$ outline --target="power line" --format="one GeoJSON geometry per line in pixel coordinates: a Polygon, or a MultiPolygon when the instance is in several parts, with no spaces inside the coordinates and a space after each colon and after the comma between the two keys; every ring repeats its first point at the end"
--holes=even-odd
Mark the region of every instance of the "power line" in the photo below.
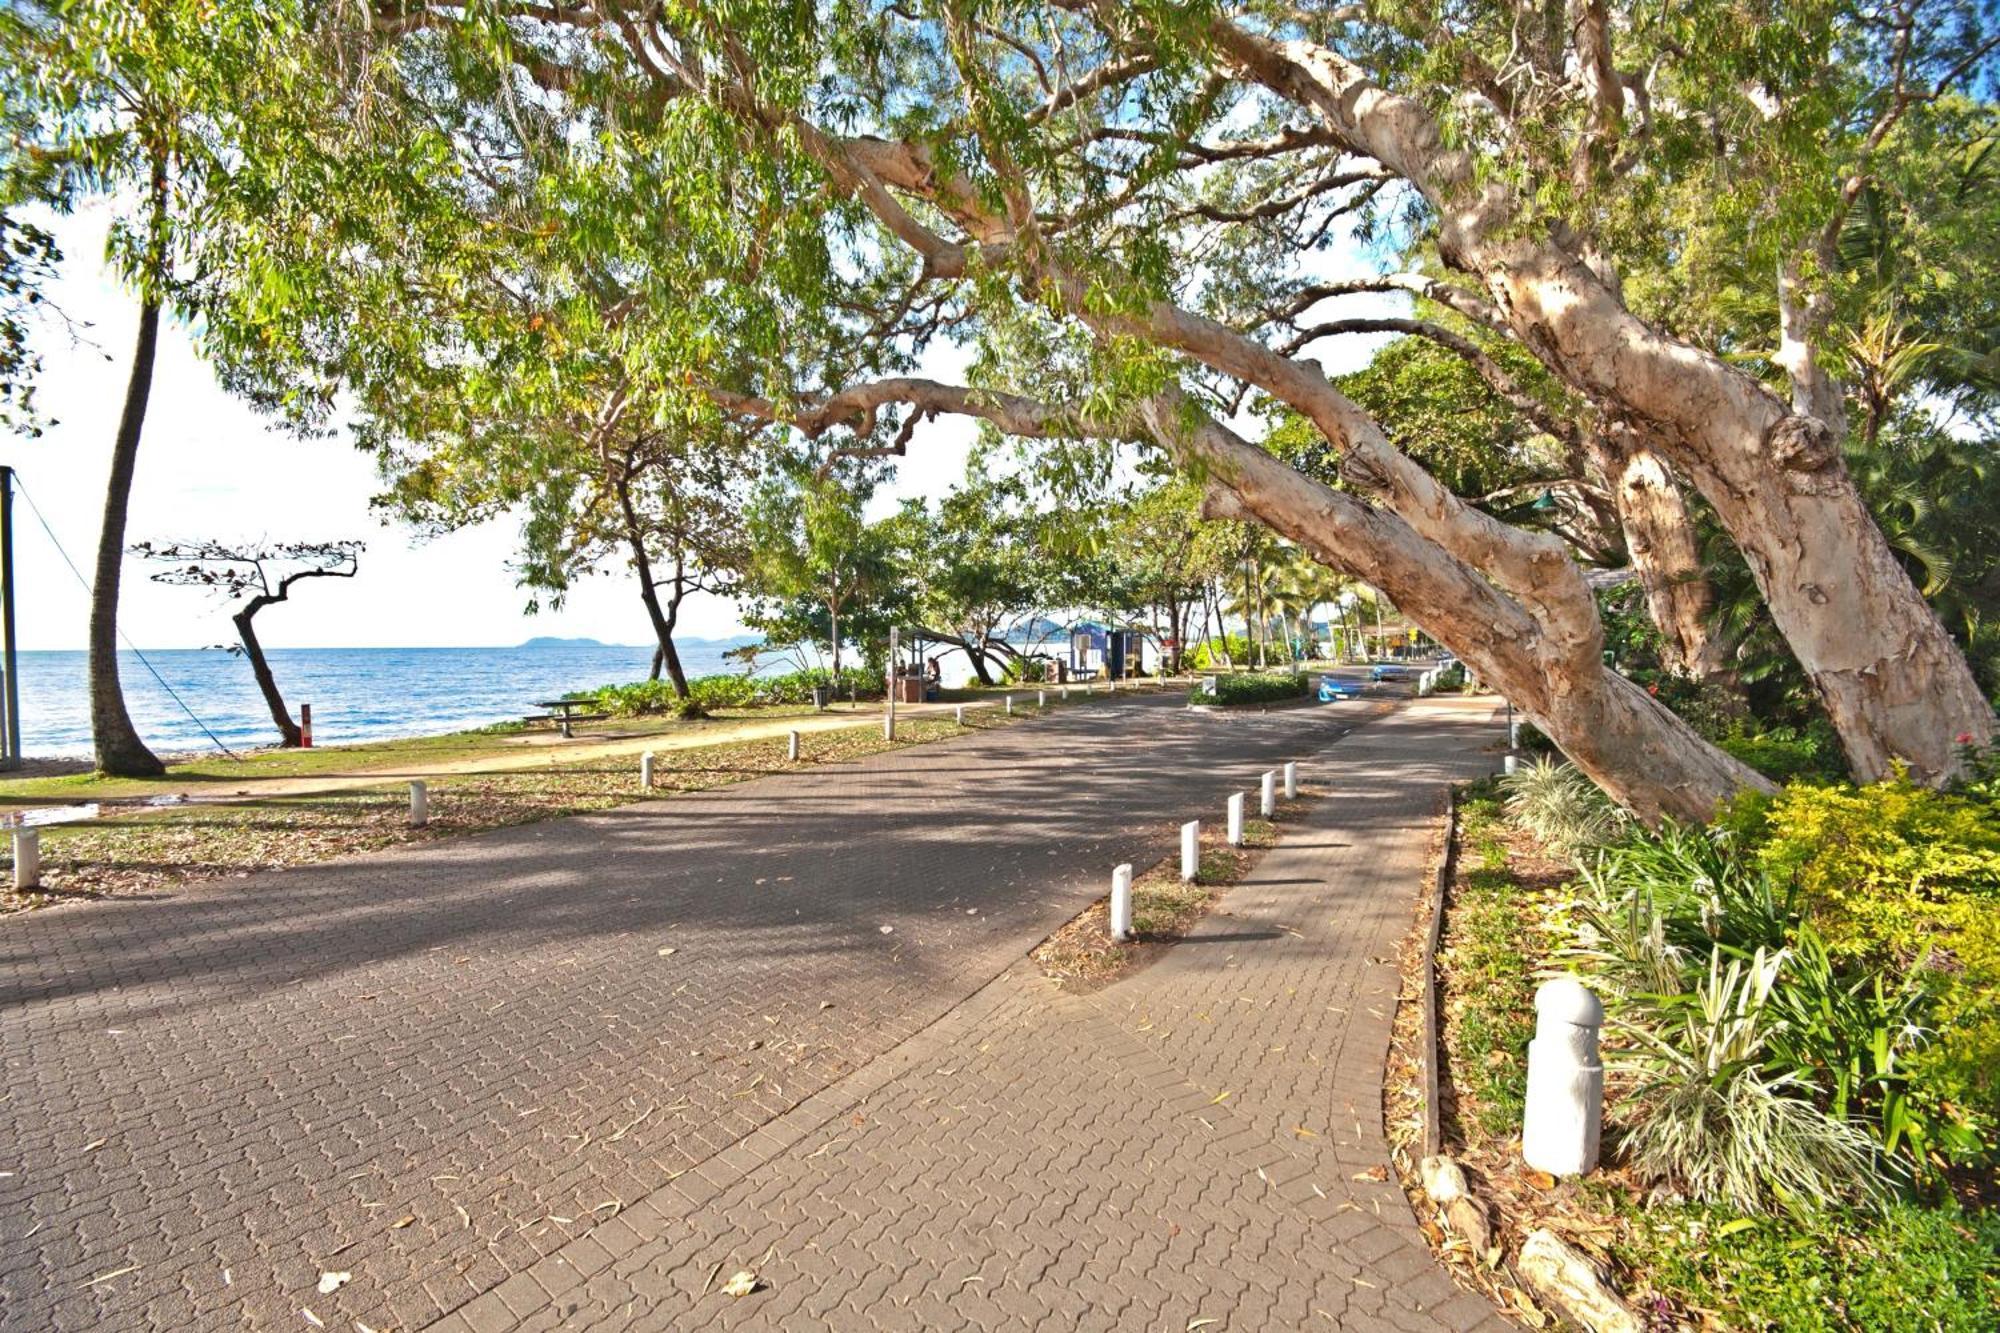
{"type": "MultiPolygon", "coordinates": [[[[221,741],[215,734],[194,712],[120,628],[117,636],[132,654],[140,660],[155,681],[220,751],[232,759],[241,762],[242,758],[221,741]]],[[[71,558],[20,478],[18,470],[15,475],[16,484],[44,532],[63,561],[87,593],[91,593],[91,585],[71,558]]]]}

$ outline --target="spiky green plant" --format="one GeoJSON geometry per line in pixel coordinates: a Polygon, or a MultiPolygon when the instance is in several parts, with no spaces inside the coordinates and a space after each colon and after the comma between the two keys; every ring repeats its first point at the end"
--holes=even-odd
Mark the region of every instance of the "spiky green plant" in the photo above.
{"type": "Polygon", "coordinates": [[[1531,833],[1555,854],[1566,859],[1613,840],[1624,829],[1625,815],[1582,772],[1571,765],[1543,757],[1501,780],[1507,814],[1519,826],[1531,833]]]}

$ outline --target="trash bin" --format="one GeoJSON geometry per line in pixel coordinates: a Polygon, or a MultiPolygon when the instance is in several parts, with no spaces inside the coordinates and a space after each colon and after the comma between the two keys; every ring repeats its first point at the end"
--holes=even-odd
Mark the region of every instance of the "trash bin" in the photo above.
{"type": "Polygon", "coordinates": [[[830,687],[824,686],[813,686],[812,691],[812,702],[816,711],[823,711],[830,699],[832,691],[830,687]]]}

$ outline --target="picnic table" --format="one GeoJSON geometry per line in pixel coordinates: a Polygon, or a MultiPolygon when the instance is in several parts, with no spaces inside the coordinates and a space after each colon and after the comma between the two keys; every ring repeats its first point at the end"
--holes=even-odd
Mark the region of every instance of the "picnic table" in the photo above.
{"type": "Polygon", "coordinates": [[[579,713],[575,710],[592,707],[595,701],[588,698],[566,698],[536,702],[535,706],[545,710],[543,716],[528,718],[529,721],[557,721],[562,737],[572,739],[571,722],[602,720],[610,715],[605,713],[579,713]]]}

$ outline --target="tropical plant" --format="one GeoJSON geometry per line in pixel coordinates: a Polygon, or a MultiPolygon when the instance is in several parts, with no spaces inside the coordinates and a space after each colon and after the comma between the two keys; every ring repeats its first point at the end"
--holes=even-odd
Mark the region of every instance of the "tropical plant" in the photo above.
{"type": "Polygon", "coordinates": [[[1706,977],[1690,991],[1631,997],[1616,1017],[1617,1031],[1630,1040],[1615,1061],[1636,1078],[1633,1090],[1622,1102],[1627,1123],[1620,1147],[1634,1168],[1700,1202],[1726,1203],[1744,1213],[1765,1212],[1774,1205],[1809,1211],[1832,1201],[1877,1202],[1886,1195],[1874,1145],[1859,1125],[1817,1107],[1812,1084],[1783,1067],[1775,1044],[1784,1034],[1784,1022],[1771,1005],[1786,954],[1758,949],[1747,961],[1710,954],[1706,977]]]}
{"type": "Polygon", "coordinates": [[[1613,840],[1621,830],[1625,817],[1601,790],[1575,766],[1543,756],[1501,779],[1507,815],[1557,855],[1567,858],[1613,840]]]}

